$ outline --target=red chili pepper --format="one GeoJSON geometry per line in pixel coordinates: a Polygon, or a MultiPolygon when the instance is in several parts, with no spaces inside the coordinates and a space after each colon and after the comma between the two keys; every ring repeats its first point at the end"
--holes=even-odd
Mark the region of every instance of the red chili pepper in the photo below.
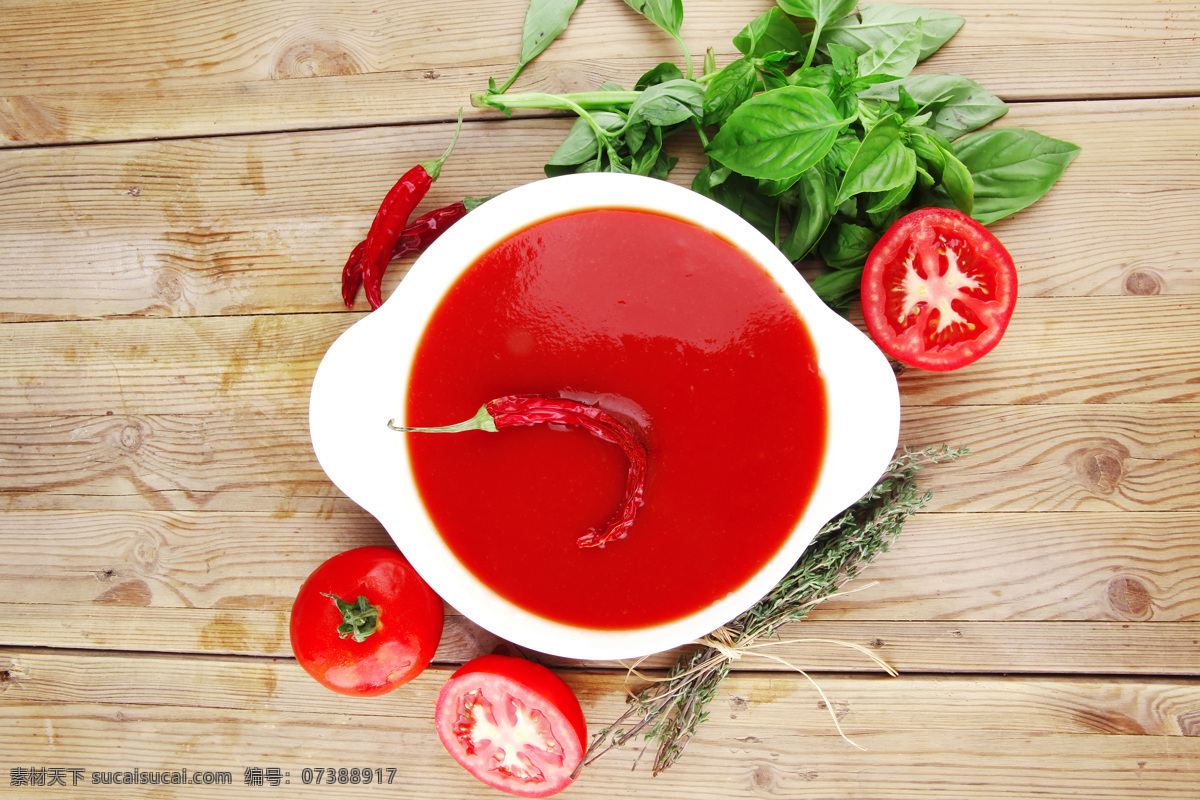
{"type": "MultiPolygon", "coordinates": [[[[423,162],[409,169],[388,192],[381,204],[365,240],[359,259],[362,283],[372,311],[382,305],[381,287],[382,277],[394,249],[403,232],[412,212],[437,178],[443,165],[453,150],[461,130],[461,115],[450,146],[442,156],[432,162],[423,162]]],[[[353,251],[343,271],[343,281],[355,258],[353,251]]]]}
{"type": "MultiPolygon", "coordinates": [[[[404,229],[394,246],[389,261],[409,255],[422,252],[448,228],[485,200],[469,197],[461,201],[430,211],[416,219],[404,229]]],[[[343,270],[342,281],[342,296],[347,308],[353,307],[354,298],[363,280],[362,257],[366,247],[366,239],[354,248],[343,270]]]]}
{"type": "Polygon", "coordinates": [[[542,423],[554,423],[578,426],[600,439],[619,445],[629,461],[629,468],[622,506],[603,529],[592,529],[576,540],[579,547],[604,547],[607,543],[625,538],[633,523],[637,510],[643,505],[648,455],[646,446],[633,427],[600,408],[566,399],[550,398],[534,395],[510,395],[487,402],[469,421],[438,427],[409,427],[396,425],[394,420],[387,422],[390,429],[405,432],[448,433],[476,430],[495,432],[501,428],[542,423]]]}

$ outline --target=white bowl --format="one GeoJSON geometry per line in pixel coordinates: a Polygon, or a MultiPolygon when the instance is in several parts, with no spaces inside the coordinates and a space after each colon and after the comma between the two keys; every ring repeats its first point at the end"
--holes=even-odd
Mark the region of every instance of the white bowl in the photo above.
{"type": "Polygon", "coordinates": [[[310,434],[317,458],[333,483],[381,522],[404,554],[433,588],[460,613],[503,639],[540,652],[569,658],[602,660],[640,657],[687,643],[714,630],[753,605],[785,575],[824,524],[866,493],[886,468],[897,446],[900,416],[899,394],[893,371],[883,354],[864,334],[824,304],[780,251],[746,221],[717,203],[687,189],[656,179],[604,173],[547,178],[512,190],[474,210],[442,236],[417,260],[389,301],[344,332],[325,354],[313,382],[310,403],[310,434]],[[482,583],[457,560],[433,526],[413,483],[405,437],[386,430],[388,419],[402,419],[411,360],[430,314],[461,273],[494,245],[536,221],[571,211],[605,207],[644,209],[688,220],[727,238],[759,262],[790,297],[811,332],[827,394],[828,426],[825,459],[812,499],[789,538],[774,557],[744,585],[712,605],[676,621],[650,627],[616,631],[575,627],[537,616],[509,602],[482,583]]]}

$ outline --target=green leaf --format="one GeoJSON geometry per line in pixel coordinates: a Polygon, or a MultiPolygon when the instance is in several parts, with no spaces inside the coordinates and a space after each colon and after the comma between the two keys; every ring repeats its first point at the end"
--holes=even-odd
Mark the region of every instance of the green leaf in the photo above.
{"type": "Polygon", "coordinates": [[[566,30],[570,18],[583,0],[530,0],[525,18],[519,59],[522,65],[527,64],[543,51],[562,33],[566,30]]]}
{"type": "Polygon", "coordinates": [[[803,173],[792,188],[796,201],[791,230],[780,248],[788,259],[794,262],[806,257],[816,245],[830,224],[836,207],[833,201],[836,190],[836,178],[820,164],[803,173]]]}
{"type": "Polygon", "coordinates": [[[680,33],[683,19],[683,7],[682,0],[625,0],[626,4],[644,16],[654,24],[677,38],[680,33]]]}
{"type": "Polygon", "coordinates": [[[930,185],[940,183],[946,191],[955,207],[968,215],[972,213],[974,201],[974,182],[969,170],[954,154],[950,144],[944,137],[932,130],[923,128],[918,128],[911,131],[910,143],[919,158],[938,176],[936,180],[930,179],[930,185]]]}
{"type": "Polygon", "coordinates": [[[856,6],[858,0],[777,0],[778,6],[788,14],[795,17],[814,19],[820,27],[826,27],[849,14],[856,6]]]}
{"type": "Polygon", "coordinates": [[[799,52],[807,48],[807,42],[791,18],[776,6],[761,15],[748,25],[733,38],[733,44],[742,53],[751,57],[760,57],[772,52],[799,52]]]}
{"type": "Polygon", "coordinates": [[[641,91],[655,85],[678,79],[685,78],[678,66],[670,62],[661,62],[640,77],[634,87],[634,91],[641,91]]]}
{"type": "Polygon", "coordinates": [[[941,182],[957,208],[964,213],[970,215],[974,213],[975,188],[973,176],[965,164],[952,153],[947,153],[945,168],[942,173],[941,182]]]}
{"type": "Polygon", "coordinates": [[[703,103],[703,122],[707,125],[716,125],[721,123],[739,106],[753,96],[757,80],[757,74],[752,61],[748,58],[742,57],[728,64],[709,80],[704,90],[703,103]]]}
{"type": "Polygon", "coordinates": [[[855,195],[866,192],[885,192],[901,185],[912,186],[915,181],[916,155],[907,145],[898,115],[890,115],[881,120],[865,135],[843,177],[835,202],[838,206],[855,195]]]}
{"type": "Polygon", "coordinates": [[[921,110],[933,110],[933,116],[928,125],[938,133],[952,141],[997,119],[1007,113],[1007,104],[970,78],[951,74],[923,74],[910,76],[901,81],[882,84],[868,88],[860,93],[861,97],[896,102],[902,89],[915,100],[921,110]]]}
{"type": "Polygon", "coordinates": [[[629,116],[630,123],[642,120],[661,127],[677,124],[702,114],[705,90],[702,85],[694,81],[680,78],[653,85],[642,92],[630,107],[629,116]]]}
{"type": "Polygon", "coordinates": [[[880,236],[870,228],[850,223],[838,223],[832,227],[822,239],[819,246],[819,251],[823,261],[831,268],[839,270],[862,266],[880,236]]]}
{"type": "Polygon", "coordinates": [[[836,310],[845,310],[858,295],[860,291],[863,268],[861,267],[835,270],[819,276],[810,283],[811,287],[814,291],[827,305],[836,310]]]}
{"type": "Polygon", "coordinates": [[[908,75],[916,65],[919,59],[922,37],[922,23],[918,19],[901,38],[885,40],[858,56],[858,71],[860,76],[884,75],[902,78],[908,75]]]}
{"type": "MultiPolygon", "coordinates": [[[[600,145],[599,137],[589,121],[581,117],[576,120],[566,136],[547,163],[556,166],[581,164],[597,156],[600,145]]],[[[609,133],[618,131],[625,126],[625,118],[619,114],[611,112],[594,112],[591,116],[593,120],[609,133]]]]}
{"type": "Polygon", "coordinates": [[[742,175],[726,172],[724,168],[709,163],[693,180],[691,189],[720,203],[739,215],[774,242],[779,203],[775,198],[767,197],[758,191],[754,181],[742,175]]]}
{"type": "Polygon", "coordinates": [[[1046,193],[1080,151],[1077,145],[1048,137],[1034,131],[1017,128],[1003,128],[975,133],[955,141],[952,146],[953,153],[968,169],[974,181],[974,205],[972,216],[981,223],[988,224],[1029,206],[1046,193]]]}
{"type": "Polygon", "coordinates": [[[861,54],[878,46],[885,42],[899,39],[907,35],[911,25],[919,19],[922,23],[922,37],[918,59],[923,60],[935,52],[961,28],[965,21],[962,17],[944,12],[915,6],[891,4],[872,4],[861,7],[861,19],[847,17],[829,27],[822,38],[822,44],[832,42],[851,47],[861,54]]]}
{"type": "Polygon", "coordinates": [[[829,98],[820,91],[806,87],[786,86],[756,95],[738,107],[717,132],[708,147],[709,156],[737,172],[751,177],[775,180],[788,178],[803,172],[815,164],[827,153],[846,124],[829,98]]]}

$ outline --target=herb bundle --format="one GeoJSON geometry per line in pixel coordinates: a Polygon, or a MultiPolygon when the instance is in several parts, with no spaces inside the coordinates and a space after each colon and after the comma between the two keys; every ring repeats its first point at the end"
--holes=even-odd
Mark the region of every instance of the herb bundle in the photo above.
{"type": "Polygon", "coordinates": [[[824,526],[816,538],[784,578],[763,599],[702,642],[699,647],[681,656],[665,678],[630,696],[629,709],[612,724],[595,734],[584,761],[584,766],[609,751],[641,737],[657,745],[653,771],[656,775],[675,762],[707,715],[706,708],[729,669],[735,655],[770,642],[784,625],[802,620],[808,612],[852,580],[896,539],[907,519],[927,503],[932,493],[919,490],[914,479],[922,465],[961,458],[968,451],[943,447],[904,452],[896,457],[874,487],[850,508],[824,526]]]}
{"type": "MultiPolygon", "coordinates": [[[[872,4],[855,11],[856,0],[784,0],[746,25],[732,40],[740,56],[718,69],[712,49],[705,54],[703,75],[693,76],[691,57],[684,46],[685,68],[666,61],[647,71],[629,91],[609,82],[593,91],[565,94],[507,92],[523,68],[563,32],[580,0],[530,0],[518,66],[508,80],[472,97],[475,106],[505,111],[536,108],[570,111],[579,117],[544,168],[548,175],[595,171],[626,172],[665,178],[678,161],[667,152],[666,141],[683,129],[697,132],[708,160],[693,180],[692,188],[734,210],[768,236],[792,262],[818,257],[830,270],[813,280],[813,288],[831,307],[844,308],[857,296],[863,262],[878,239],[897,218],[922,206],[956,207],[985,225],[1027,207],[1046,192],[1079,152],[1079,147],[1020,127],[976,131],[1006,113],[1007,104],[970,79],[959,75],[911,74],[917,64],[934,53],[957,32],[965,20],[953,14],[907,5],[872,4]]],[[[682,0],[624,0],[681,44],[682,0]]]]}

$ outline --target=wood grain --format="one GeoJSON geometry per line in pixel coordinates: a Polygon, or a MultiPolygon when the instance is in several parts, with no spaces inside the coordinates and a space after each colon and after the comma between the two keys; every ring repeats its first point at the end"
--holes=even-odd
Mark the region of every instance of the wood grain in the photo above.
{"type": "MultiPolygon", "coordinates": [[[[713,700],[710,717],[676,766],[653,780],[644,765],[635,771],[636,747],[609,754],[587,769],[570,792],[577,797],[609,797],[614,790],[665,798],[790,797],[910,797],[934,787],[948,796],[979,798],[1049,794],[1056,797],[1192,797],[1199,759],[1200,686],[1194,681],[903,677],[886,681],[868,677],[821,676],[820,684],[848,736],[867,751],[857,752],[835,734],[824,700],[799,675],[731,676],[713,700]]],[[[127,768],[231,771],[234,784],[220,787],[188,786],[178,794],[188,797],[225,797],[265,791],[243,784],[246,767],[276,767],[291,774],[287,796],[328,796],[334,790],[301,785],[303,767],[354,765],[394,768],[407,797],[491,797],[442,752],[429,719],[435,696],[449,671],[434,668],[401,690],[381,698],[354,700],[332,695],[307,678],[293,662],[208,658],[204,671],[173,658],[42,653],[8,649],[0,655],[6,723],[0,727],[0,745],[11,763],[70,765],[90,772],[127,768]]],[[[574,672],[566,676],[581,699],[593,733],[622,711],[621,674],[574,672]]],[[[159,787],[128,787],[127,797],[162,797],[159,787]]]]}
{"type": "MultiPolygon", "coordinates": [[[[1054,514],[924,513],[913,519],[893,551],[881,557],[846,595],[831,600],[782,636],[850,640],[871,648],[904,671],[1194,674],[1200,670],[1200,625],[1195,600],[1199,581],[1195,514],[1146,512],[1054,514]]],[[[0,539],[6,543],[7,562],[1,573],[0,640],[11,645],[290,657],[287,613],[300,582],[324,559],[350,547],[389,542],[379,525],[365,514],[170,512],[9,511],[0,517],[0,539]]],[[[438,656],[439,663],[458,663],[503,646],[502,642],[451,611],[438,656]]],[[[813,670],[874,670],[871,662],[843,648],[801,644],[779,649],[792,662],[813,670]]],[[[777,665],[752,659],[738,665],[740,669],[778,669],[777,665]]],[[[676,652],[651,661],[652,666],[667,666],[676,652]]]]}
{"type": "MultiPolygon", "coordinates": [[[[344,310],[338,290],[342,263],[364,234],[383,194],[404,168],[445,148],[450,126],[424,126],[5,151],[0,197],[0,322],[128,316],[209,316],[344,310]]],[[[993,226],[1020,266],[1021,298],[1097,296],[1200,296],[1200,246],[1192,232],[1200,228],[1200,167],[1188,142],[1200,121],[1200,106],[1193,100],[1172,100],[1034,104],[1016,107],[996,124],[1026,127],[1079,144],[1084,149],[1054,189],[1033,208],[993,226]],[[1105,232],[1098,242],[1093,225],[1105,232]]],[[[566,120],[497,120],[468,125],[449,165],[421,208],[432,208],[467,196],[485,197],[542,177],[541,166],[565,134],[566,120]]],[[[683,137],[675,150],[683,159],[672,179],[686,185],[701,161],[696,142],[683,137]]],[[[394,291],[410,261],[394,263],[385,282],[385,297],[394,291]]]]}
{"type": "MultiPolygon", "coordinates": [[[[72,3],[69,15],[59,0],[6,2],[0,22],[0,145],[123,140],[420,122],[449,118],[493,77],[502,80],[516,63],[524,5],[496,0],[473,3],[471,14],[446,14],[442,7],[363,0],[331,7],[309,0],[283,2],[213,0],[185,5],[104,0],[72,3]]],[[[967,74],[1008,100],[1189,95],[1200,90],[1200,50],[1195,45],[1200,16],[1195,7],[1161,0],[1133,4],[1092,0],[1052,4],[1013,0],[1000,6],[981,0],[947,0],[936,7],[966,18],[964,29],[921,70],[967,74]]],[[[543,92],[594,88],[607,79],[630,85],[649,67],[663,60],[682,61],[675,43],[620,3],[584,4],[565,35],[531,66],[517,87],[543,92]]],[[[696,58],[713,46],[722,65],[733,57],[732,36],[771,3],[766,0],[744,0],[733,9],[723,0],[688,0],[683,34],[696,58]]]]}
{"type": "MultiPolygon", "coordinates": [[[[908,523],[898,545],[877,560],[855,591],[822,604],[819,615],[825,620],[1036,621],[1187,621],[1199,618],[1200,559],[1195,535],[1200,515],[1159,511],[1135,513],[920,513],[908,523]]],[[[6,565],[0,576],[0,597],[33,604],[287,612],[300,583],[323,560],[352,547],[390,543],[384,529],[365,512],[332,514],[193,511],[8,511],[0,519],[0,535],[6,546],[6,565]]]]}
{"type": "MultiPolygon", "coordinates": [[[[209,511],[327,514],[358,509],[327,480],[308,443],[305,409],[267,410],[235,396],[232,401],[213,394],[210,402],[231,404],[223,414],[106,414],[110,398],[99,396],[95,409],[62,416],[19,414],[0,418],[0,453],[7,468],[0,475],[0,506],[8,510],[209,511]]],[[[905,406],[900,441],[909,446],[970,446],[973,454],[956,465],[929,469],[922,480],[934,493],[930,511],[1197,511],[1199,451],[1192,433],[1200,423],[1200,407],[1176,403],[1171,419],[1156,416],[1152,405],[905,406]]],[[[209,394],[181,395],[175,402],[209,403],[209,394]]],[[[105,387],[92,384],[98,396],[105,387]]]]}

